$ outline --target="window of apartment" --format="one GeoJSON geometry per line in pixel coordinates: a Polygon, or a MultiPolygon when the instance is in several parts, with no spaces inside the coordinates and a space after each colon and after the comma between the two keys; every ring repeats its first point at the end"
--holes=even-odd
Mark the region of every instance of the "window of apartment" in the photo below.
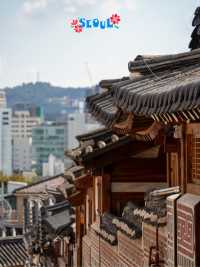
{"type": "Polygon", "coordinates": [[[56,133],[57,135],[64,134],[64,129],[56,129],[56,133]]]}
{"type": "Polygon", "coordinates": [[[42,129],[36,129],[34,130],[35,134],[44,134],[44,130],[42,129]]]}

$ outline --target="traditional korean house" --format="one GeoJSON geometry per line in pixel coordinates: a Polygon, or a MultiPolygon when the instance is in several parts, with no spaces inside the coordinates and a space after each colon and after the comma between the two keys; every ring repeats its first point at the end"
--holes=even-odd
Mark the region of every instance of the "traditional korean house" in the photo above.
{"type": "MultiPolygon", "coordinates": [[[[15,190],[14,193],[16,196],[16,201],[17,205],[16,206],[18,218],[18,223],[22,225],[23,225],[24,221],[24,210],[23,208],[29,198],[34,196],[36,197],[47,196],[51,195],[54,202],[56,202],[64,200],[64,196],[60,193],[60,190],[56,190],[60,187],[67,183],[66,179],[64,175],[65,174],[61,174],[56,176],[47,178],[15,190]]],[[[69,189],[73,187],[68,184],[69,186],[69,189]]]]}
{"type": "Polygon", "coordinates": [[[137,56],[135,60],[129,62],[128,67],[130,75],[121,79],[100,81],[101,93],[87,98],[86,102],[89,112],[107,128],[77,137],[80,144],[78,148],[67,153],[80,165],[85,166],[85,174],[75,179],[75,183],[77,191],[76,214],[76,240],[78,251],[78,266],[195,266],[200,266],[200,260],[198,251],[200,238],[197,228],[199,219],[200,197],[199,145],[200,131],[200,48],[189,52],[172,55],[152,56],[137,56]]]}
{"type": "Polygon", "coordinates": [[[29,262],[28,262],[30,266],[56,266],[60,267],[73,266],[73,257],[72,250],[73,252],[74,234],[73,225],[75,218],[74,211],[71,207],[70,203],[66,200],[52,205],[45,205],[45,200],[37,198],[30,198],[27,203],[25,219],[25,239],[27,248],[29,252],[29,262]]]}
{"type": "MultiPolygon", "coordinates": [[[[100,264],[99,260],[105,257],[100,255],[102,250],[113,256],[107,259],[108,266],[117,266],[117,262],[124,257],[122,252],[121,257],[118,253],[117,243],[121,246],[121,251],[125,249],[127,241],[131,252],[133,247],[137,246],[140,253],[138,259],[138,266],[142,266],[140,260],[143,253],[142,247],[142,220],[140,219],[138,223],[134,223],[137,218],[125,215],[127,209],[130,213],[137,209],[140,214],[144,211],[146,192],[155,189],[167,187],[166,172],[166,159],[163,146],[159,144],[159,139],[162,139],[164,133],[158,134],[159,127],[155,124],[152,127],[153,121],[145,118],[134,125],[139,131],[132,134],[132,136],[114,132],[112,129],[102,129],[77,137],[79,141],[80,145],[77,149],[65,152],[78,164],[84,166],[84,173],[74,179],[74,183],[77,191],[76,196],[73,200],[69,197],[71,204],[76,207],[76,232],[77,266],[93,266],[100,264]],[[120,232],[121,244],[117,236],[117,228],[112,221],[122,217],[122,213],[129,218],[124,227],[129,229],[125,229],[126,234],[120,232]],[[95,246],[102,241],[101,249],[95,246]],[[115,265],[109,265],[114,259],[115,265]],[[137,239],[136,244],[132,239],[137,239]]],[[[131,267],[135,256],[131,256],[133,260],[128,260],[131,267]]],[[[162,215],[165,215],[166,208],[162,215]]],[[[128,253],[125,257],[129,258],[128,253]]],[[[149,239],[153,239],[150,235],[149,239]]]]}
{"type": "Polygon", "coordinates": [[[16,191],[17,197],[23,198],[23,209],[24,215],[22,216],[24,224],[24,239],[28,255],[27,267],[38,266],[70,267],[74,266],[74,256],[75,218],[75,211],[71,204],[67,199],[71,196],[72,201],[76,192],[74,182],[74,178],[82,173],[84,167],[75,166],[65,171],[67,173],[54,177],[48,178],[39,182],[29,185],[16,191]]]}

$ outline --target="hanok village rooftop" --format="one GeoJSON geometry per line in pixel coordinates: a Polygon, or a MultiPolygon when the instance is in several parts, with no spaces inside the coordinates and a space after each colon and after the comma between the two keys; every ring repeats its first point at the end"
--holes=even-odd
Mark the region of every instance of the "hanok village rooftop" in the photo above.
{"type": "Polygon", "coordinates": [[[196,267],[200,266],[200,232],[198,226],[200,219],[200,36],[200,8],[197,8],[193,22],[194,30],[190,44],[190,52],[173,55],[157,56],[138,56],[128,64],[129,75],[115,80],[102,80],[99,85],[102,89],[100,94],[90,96],[86,100],[88,110],[104,127],[98,130],[77,137],[80,146],[70,151],[66,151],[66,155],[76,163],[62,175],[44,180],[16,191],[18,207],[24,203],[25,210],[20,219],[24,224],[24,241],[17,237],[8,239],[5,245],[0,242],[0,266],[64,266],[91,267],[95,266],[110,267],[124,267],[169,266],[196,267]],[[18,265],[12,264],[5,247],[7,246],[13,261],[19,261],[18,265]],[[21,254],[17,258],[15,253],[19,246],[23,247],[21,254]]]}

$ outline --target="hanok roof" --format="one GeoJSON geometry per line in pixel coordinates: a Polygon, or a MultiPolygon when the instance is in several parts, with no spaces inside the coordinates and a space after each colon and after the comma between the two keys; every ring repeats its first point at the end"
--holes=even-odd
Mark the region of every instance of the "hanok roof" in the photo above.
{"type": "Polygon", "coordinates": [[[117,107],[113,104],[113,99],[111,93],[112,92],[104,92],[104,93],[91,96],[86,99],[88,110],[98,121],[109,127],[110,126],[120,117],[120,112],[117,107]]]}
{"type": "Polygon", "coordinates": [[[137,56],[135,60],[134,61],[130,61],[128,65],[128,68],[130,72],[138,72],[142,74],[152,74],[152,72],[162,72],[166,71],[168,72],[172,70],[180,70],[185,67],[192,66],[199,63],[200,57],[200,50],[198,49],[191,52],[179,53],[178,54],[164,55],[143,56],[141,55],[137,56]]]}
{"type": "Polygon", "coordinates": [[[140,119],[144,117],[150,117],[157,121],[175,122],[191,120],[192,121],[199,120],[200,116],[200,69],[199,65],[200,59],[200,48],[191,52],[165,56],[138,56],[135,61],[129,62],[129,71],[133,73],[133,78],[118,82],[113,83],[113,85],[108,88],[107,92],[87,98],[87,105],[89,110],[97,119],[107,126],[111,126],[121,119],[121,114],[132,113],[140,119]]]}
{"type": "Polygon", "coordinates": [[[55,204],[54,206],[50,206],[46,208],[47,212],[47,216],[43,219],[44,224],[45,224],[55,233],[60,234],[58,233],[64,230],[69,230],[70,228],[70,233],[72,229],[70,227],[74,221],[73,214],[74,212],[69,202],[67,201],[63,201],[63,202],[55,204]]]}
{"type": "Polygon", "coordinates": [[[108,129],[100,129],[78,137],[79,142],[80,146],[77,148],[70,151],[66,151],[67,156],[73,157],[73,160],[87,167],[91,166],[95,167],[102,166],[107,166],[113,163],[123,159],[137,154],[145,151],[154,147],[154,143],[152,142],[153,138],[152,135],[148,137],[148,133],[141,133],[141,135],[137,134],[134,136],[118,134],[115,134],[112,130],[108,129]],[[150,142],[140,142],[145,140],[145,138],[150,142]]]}
{"type": "Polygon", "coordinates": [[[51,190],[52,188],[56,189],[59,185],[63,184],[65,180],[65,178],[63,174],[59,174],[59,175],[51,177],[45,179],[31,184],[21,188],[15,190],[15,193],[34,194],[32,193],[42,193],[47,192],[45,191],[49,189],[51,190]]]}
{"type": "Polygon", "coordinates": [[[79,161],[86,161],[90,159],[92,157],[103,154],[107,151],[115,148],[125,144],[131,141],[131,138],[127,136],[123,136],[119,137],[115,135],[114,134],[111,130],[105,129],[100,129],[99,131],[95,131],[81,137],[79,136],[80,143],[80,147],[77,148],[71,151],[67,151],[67,156],[71,156],[74,160],[79,161]]]}
{"type": "MultiPolygon", "coordinates": [[[[185,68],[180,71],[169,72],[168,74],[157,74],[157,77],[145,76],[137,81],[130,81],[129,85],[118,87],[117,85],[115,88],[113,97],[115,102],[123,109],[129,112],[142,116],[152,117],[154,118],[157,116],[164,114],[169,114],[178,112],[183,111],[192,110],[200,106],[200,67],[197,65],[189,68],[185,68]]],[[[199,110],[197,117],[194,113],[193,115],[197,120],[199,117],[199,110]]]]}
{"type": "Polygon", "coordinates": [[[25,263],[28,257],[27,251],[26,251],[24,243],[22,238],[20,237],[18,238],[14,238],[0,239],[0,267],[10,267],[25,266],[25,263]]]}

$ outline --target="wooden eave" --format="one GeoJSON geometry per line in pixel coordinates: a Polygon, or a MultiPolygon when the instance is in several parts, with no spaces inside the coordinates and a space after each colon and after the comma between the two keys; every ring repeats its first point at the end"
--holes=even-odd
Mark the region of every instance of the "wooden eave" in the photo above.
{"type": "Polygon", "coordinates": [[[132,141],[127,143],[120,147],[115,147],[115,149],[111,150],[109,150],[101,154],[93,155],[89,155],[91,156],[86,159],[84,159],[82,163],[84,164],[86,168],[92,168],[92,169],[104,167],[108,166],[114,163],[121,162],[119,161],[124,160],[134,155],[144,151],[151,148],[154,146],[154,142],[144,143],[146,142],[132,140],[132,141]]]}
{"type": "Polygon", "coordinates": [[[85,175],[84,175],[75,179],[74,183],[77,190],[79,190],[88,189],[88,188],[93,186],[93,179],[91,175],[87,174],[85,175]]]}
{"type": "Polygon", "coordinates": [[[75,207],[79,206],[83,204],[85,200],[85,191],[83,190],[81,191],[77,191],[68,197],[68,201],[70,202],[71,206],[75,207]]]}

